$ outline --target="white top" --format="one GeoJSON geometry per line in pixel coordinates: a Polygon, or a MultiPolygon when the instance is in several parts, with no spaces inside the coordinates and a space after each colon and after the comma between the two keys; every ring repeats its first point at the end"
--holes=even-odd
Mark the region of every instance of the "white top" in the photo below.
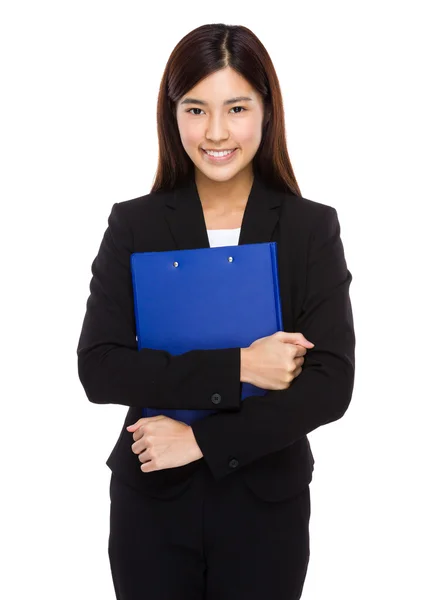
{"type": "Polygon", "coordinates": [[[238,245],[240,235],[241,227],[234,229],[229,229],[207,230],[209,241],[210,247],[237,245],[238,245]]]}

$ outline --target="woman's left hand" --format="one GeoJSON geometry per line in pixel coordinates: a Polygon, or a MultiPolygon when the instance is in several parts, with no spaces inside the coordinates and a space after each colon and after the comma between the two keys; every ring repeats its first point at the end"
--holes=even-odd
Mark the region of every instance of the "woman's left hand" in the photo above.
{"type": "Polygon", "coordinates": [[[203,456],[190,426],[181,421],[175,420],[163,415],[158,415],[153,417],[141,418],[135,423],[127,427],[128,432],[133,432],[132,451],[138,455],[139,460],[142,464],[140,468],[144,472],[148,472],[182,466],[199,459],[203,456]]]}

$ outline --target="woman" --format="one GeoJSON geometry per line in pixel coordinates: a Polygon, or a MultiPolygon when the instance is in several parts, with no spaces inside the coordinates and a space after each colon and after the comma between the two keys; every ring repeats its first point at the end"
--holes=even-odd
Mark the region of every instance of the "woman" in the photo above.
{"type": "Polygon", "coordinates": [[[173,50],[163,75],[158,101],[159,164],[153,188],[146,196],[114,204],[92,272],[89,297],[78,347],[79,376],[90,402],[122,404],[129,407],[120,436],[106,463],[111,468],[109,557],[116,595],[119,600],[253,600],[260,599],[289,600],[300,599],[309,561],[310,484],[314,462],[306,434],[341,417],[348,407],[353,391],[355,338],[349,288],[352,278],[346,264],[337,213],[333,207],[302,198],[287,154],[282,100],[275,70],[264,46],[246,27],[215,24],[199,27],[185,36],[173,50]],[[174,357],[165,351],[137,348],[130,268],[130,253],[269,242],[277,241],[281,300],[284,331],[253,342],[249,347],[191,351],[174,357]],[[161,415],[144,419],[140,410],[145,406],[156,408],[214,409],[220,412],[187,424],[161,415]],[[251,396],[240,403],[240,382],[248,382],[270,391],[264,396],[251,396]]]}

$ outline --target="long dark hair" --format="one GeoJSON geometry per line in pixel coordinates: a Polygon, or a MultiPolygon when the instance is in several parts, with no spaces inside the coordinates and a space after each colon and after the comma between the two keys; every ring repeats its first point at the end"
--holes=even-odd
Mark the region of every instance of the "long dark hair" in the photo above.
{"type": "Polygon", "coordinates": [[[296,195],[301,195],[288,154],[285,135],[285,125],[283,103],[278,78],[271,59],[264,46],[251,30],[242,25],[205,24],[195,29],[182,38],[171,53],[164,71],[160,86],[157,107],[157,123],[159,150],[158,165],[151,192],[166,191],[187,183],[194,175],[194,164],[186,153],[181,142],[176,115],[176,104],[180,98],[204,78],[217,71],[228,66],[245,78],[263,97],[264,105],[264,119],[262,139],[256,154],[253,159],[253,170],[268,185],[278,190],[291,192],[296,195]]]}

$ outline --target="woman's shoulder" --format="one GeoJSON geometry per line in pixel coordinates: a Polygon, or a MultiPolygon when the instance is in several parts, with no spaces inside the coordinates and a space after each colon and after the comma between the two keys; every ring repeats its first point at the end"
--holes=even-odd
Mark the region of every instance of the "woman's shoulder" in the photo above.
{"type": "Polygon", "coordinates": [[[162,209],[169,194],[165,192],[151,192],[144,195],[130,199],[120,201],[116,203],[116,207],[122,216],[130,220],[131,219],[140,218],[146,214],[158,214],[162,209]]]}
{"type": "Polygon", "coordinates": [[[155,192],[150,192],[141,196],[130,199],[120,201],[118,204],[123,207],[124,210],[132,210],[145,206],[155,206],[165,201],[168,197],[169,192],[161,191],[155,192]]]}
{"type": "Polygon", "coordinates": [[[282,210],[282,214],[285,218],[288,217],[297,221],[301,224],[306,223],[310,226],[319,219],[332,217],[336,215],[336,211],[335,207],[327,203],[310,199],[304,196],[298,196],[291,193],[283,193],[282,210]]]}

